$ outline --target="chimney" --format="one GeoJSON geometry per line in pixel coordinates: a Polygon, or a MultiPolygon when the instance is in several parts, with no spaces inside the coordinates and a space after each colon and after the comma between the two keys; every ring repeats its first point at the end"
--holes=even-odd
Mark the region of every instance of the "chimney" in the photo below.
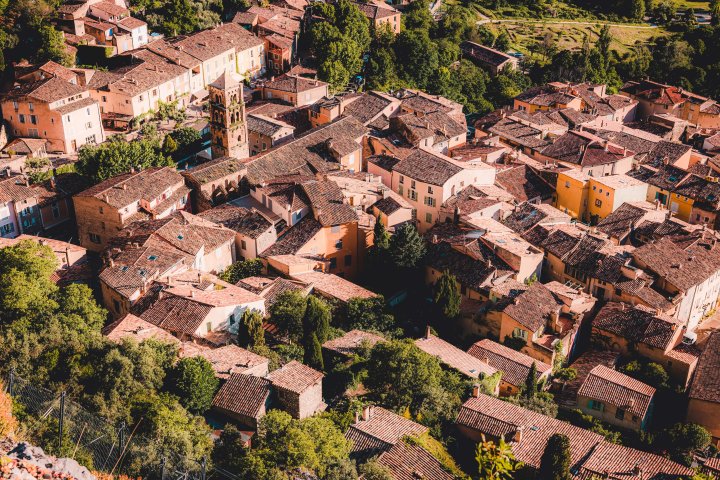
{"type": "Polygon", "coordinates": [[[431,337],[431,328],[428,324],[426,327],[425,337],[423,338],[428,339],[431,337]]]}
{"type": "Polygon", "coordinates": [[[355,424],[359,423],[360,419],[360,415],[358,411],[355,411],[354,418],[354,422],[355,424]]]}
{"type": "Polygon", "coordinates": [[[636,463],[633,468],[633,475],[638,476],[640,476],[642,472],[642,471],[638,463],[636,463]]]}
{"type": "Polygon", "coordinates": [[[522,440],[523,433],[524,427],[518,427],[514,433],[513,436],[512,441],[518,443],[522,440]]]}
{"type": "Polygon", "coordinates": [[[514,305],[518,305],[520,302],[519,296],[517,296],[513,298],[513,303],[514,305]]]}
{"type": "Polygon", "coordinates": [[[158,300],[160,300],[164,297],[164,293],[163,290],[160,290],[158,294],[158,300]]]}
{"type": "Polygon", "coordinates": [[[474,384],[472,390],[472,397],[477,398],[481,397],[480,396],[480,386],[476,384],[474,384]]]}
{"type": "Polygon", "coordinates": [[[194,298],[195,296],[195,292],[193,288],[191,286],[190,294],[190,298],[194,298]]]}
{"type": "Polygon", "coordinates": [[[110,258],[109,261],[109,265],[110,267],[114,267],[115,265],[114,259],[110,258]]]}
{"type": "Polygon", "coordinates": [[[363,407],[362,416],[363,421],[368,421],[370,418],[370,407],[368,406],[363,407]]]}

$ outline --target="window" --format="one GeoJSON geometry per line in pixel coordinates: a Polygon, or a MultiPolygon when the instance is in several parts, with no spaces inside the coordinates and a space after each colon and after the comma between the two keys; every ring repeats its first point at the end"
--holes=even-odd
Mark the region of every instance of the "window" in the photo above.
{"type": "Polygon", "coordinates": [[[432,186],[428,186],[428,190],[427,188],[429,194],[433,194],[433,190],[432,186]]]}
{"type": "Polygon", "coordinates": [[[404,186],[400,185],[398,187],[398,194],[403,195],[403,187],[404,186]]]}
{"type": "Polygon", "coordinates": [[[352,255],[345,255],[344,260],[344,264],[347,268],[348,267],[352,265],[352,255]]]}
{"type": "Polygon", "coordinates": [[[247,248],[246,242],[245,240],[241,240],[241,248],[242,250],[246,250],[247,248]]]}
{"type": "Polygon", "coordinates": [[[404,176],[400,175],[399,182],[400,184],[404,184],[404,176]]]}
{"type": "Polygon", "coordinates": [[[430,213],[426,213],[425,219],[426,223],[432,223],[432,214],[430,213]]]}
{"type": "Polygon", "coordinates": [[[0,226],[0,235],[6,235],[10,233],[14,232],[14,224],[10,223],[11,224],[7,224],[0,226]]]}
{"type": "Polygon", "coordinates": [[[144,97],[141,93],[141,95],[139,95],[139,101],[144,101],[144,97]]]}
{"type": "Polygon", "coordinates": [[[599,411],[603,411],[604,410],[603,405],[603,403],[596,400],[589,400],[588,405],[589,408],[593,410],[599,411]]]}
{"type": "Polygon", "coordinates": [[[19,121],[24,124],[25,122],[25,116],[24,114],[20,114],[19,117],[19,121]]]}
{"type": "Polygon", "coordinates": [[[601,207],[602,205],[602,201],[598,199],[596,199],[595,202],[595,206],[597,207],[601,207]]]}
{"type": "Polygon", "coordinates": [[[615,415],[615,418],[619,420],[624,420],[625,412],[626,411],[620,408],[617,408],[615,415]]]}
{"type": "Polygon", "coordinates": [[[153,89],[152,94],[154,97],[157,96],[157,89],[153,89]]]}
{"type": "Polygon", "coordinates": [[[339,250],[343,248],[343,241],[342,239],[338,239],[335,244],[335,248],[339,250]]]}
{"type": "Polygon", "coordinates": [[[436,200],[435,198],[426,196],[424,199],[424,204],[429,206],[434,207],[436,206],[436,200]]]}
{"type": "Polygon", "coordinates": [[[92,122],[87,122],[85,125],[87,129],[93,128],[92,127],[92,122]]]}
{"type": "Polygon", "coordinates": [[[30,128],[29,130],[28,128],[28,136],[31,138],[39,138],[38,129],[34,128],[30,128]]]}
{"type": "Polygon", "coordinates": [[[416,188],[416,182],[413,180],[411,180],[411,188],[414,189],[416,188]]]}
{"type": "Polygon", "coordinates": [[[37,116],[35,115],[30,115],[30,120],[31,124],[36,125],[37,123],[37,116]]]}
{"type": "Polygon", "coordinates": [[[106,96],[103,95],[101,98],[102,98],[102,102],[106,102],[107,100],[106,96]]]}
{"type": "Polygon", "coordinates": [[[512,334],[513,338],[521,338],[525,340],[527,340],[528,336],[528,332],[525,330],[521,328],[516,327],[515,329],[514,327],[512,334]]]}
{"type": "Polygon", "coordinates": [[[56,202],[51,204],[51,208],[53,217],[56,219],[60,217],[60,211],[59,206],[56,202]]]}
{"type": "Polygon", "coordinates": [[[408,198],[415,201],[417,200],[417,192],[414,190],[409,190],[408,193],[408,198]]]}
{"type": "Polygon", "coordinates": [[[235,318],[233,314],[230,314],[228,318],[228,321],[229,325],[234,325],[235,322],[235,318]]]}
{"type": "Polygon", "coordinates": [[[101,205],[101,207],[99,207],[99,212],[100,214],[104,214],[104,209],[101,205]]]}
{"type": "Polygon", "coordinates": [[[331,258],[330,261],[330,269],[332,270],[337,268],[337,259],[335,258],[331,258]]]}
{"type": "Polygon", "coordinates": [[[17,110],[19,109],[19,105],[17,101],[15,100],[13,100],[13,107],[16,111],[17,110]]]}
{"type": "Polygon", "coordinates": [[[90,241],[96,244],[100,244],[101,243],[101,239],[99,235],[92,233],[90,233],[89,236],[90,241]]]}
{"type": "Polygon", "coordinates": [[[115,311],[119,313],[120,311],[120,305],[118,300],[113,300],[113,307],[115,311]]]}

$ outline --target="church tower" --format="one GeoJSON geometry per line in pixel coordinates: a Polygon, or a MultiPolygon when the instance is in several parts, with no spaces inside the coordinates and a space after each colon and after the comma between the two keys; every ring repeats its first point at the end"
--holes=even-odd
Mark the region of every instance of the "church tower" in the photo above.
{"type": "Polygon", "coordinates": [[[243,99],[243,78],[238,74],[226,70],[217,80],[209,85],[210,108],[211,150],[213,159],[228,156],[240,159],[249,157],[248,134],[247,130],[245,106],[243,99]]]}

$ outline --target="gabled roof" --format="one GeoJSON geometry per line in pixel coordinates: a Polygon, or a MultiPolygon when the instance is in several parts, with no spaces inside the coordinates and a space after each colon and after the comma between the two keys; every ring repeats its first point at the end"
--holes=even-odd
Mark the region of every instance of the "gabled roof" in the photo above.
{"type": "Polygon", "coordinates": [[[506,382],[517,387],[524,385],[531,367],[534,363],[536,365],[538,381],[547,371],[549,373],[552,367],[518,351],[507,347],[501,344],[488,339],[483,339],[472,345],[467,353],[482,361],[486,361],[495,369],[502,372],[502,381],[506,382]]]}
{"type": "Polygon", "coordinates": [[[364,456],[376,454],[388,449],[399,442],[406,436],[418,436],[427,432],[428,428],[393,412],[373,405],[369,410],[369,416],[367,420],[361,418],[350,426],[345,436],[353,442],[352,453],[358,456],[364,456]]]}
{"type": "Polygon", "coordinates": [[[424,337],[420,338],[415,341],[415,345],[421,350],[432,356],[436,357],[444,364],[471,378],[480,378],[492,375],[498,370],[487,363],[476,357],[465,352],[451,344],[434,335],[429,334],[424,337]]]}
{"type": "Polygon", "coordinates": [[[300,394],[322,381],[324,375],[320,372],[297,361],[293,360],[279,369],[272,372],[267,377],[272,383],[274,387],[279,388],[300,394]]]}
{"type": "Polygon", "coordinates": [[[624,303],[610,302],[601,308],[593,320],[592,324],[593,328],[609,332],[632,342],[644,344],[665,351],[673,347],[672,343],[676,330],[681,327],[680,322],[675,319],[664,314],[658,314],[644,307],[633,307],[624,303]]]}
{"type": "Polygon", "coordinates": [[[514,60],[514,58],[498,50],[473,42],[463,41],[460,46],[463,55],[471,59],[491,66],[498,67],[506,63],[514,60]]]}
{"type": "Polygon", "coordinates": [[[582,464],[578,477],[583,480],[589,480],[600,477],[615,480],[675,480],[679,478],[688,478],[694,474],[694,470],[655,454],[607,442],[603,442],[597,446],[588,459],[582,464]],[[635,474],[635,466],[639,467],[635,474]]]}
{"type": "Polygon", "coordinates": [[[320,80],[310,79],[297,75],[292,75],[284,74],[270,81],[264,83],[263,87],[267,89],[278,90],[293,93],[300,93],[322,87],[327,87],[329,84],[320,80]]]}
{"type": "Polygon", "coordinates": [[[622,373],[602,365],[599,365],[592,369],[578,390],[578,396],[583,396],[615,406],[643,419],[647,412],[655,392],[654,388],[622,373]]]}
{"type": "Polygon", "coordinates": [[[250,238],[256,239],[271,228],[273,224],[257,211],[229,204],[224,204],[217,207],[199,213],[198,217],[221,225],[227,228],[250,238]]]}
{"type": "Polygon", "coordinates": [[[442,186],[454,176],[462,171],[462,168],[442,155],[429,151],[418,149],[394,166],[394,171],[417,181],[439,186],[442,186]]]}
{"type": "Polygon", "coordinates": [[[145,340],[150,339],[168,342],[168,343],[179,344],[181,341],[168,332],[132,314],[129,313],[119,319],[103,328],[103,334],[111,341],[120,343],[127,338],[131,338],[139,343],[145,340]]]}
{"type": "Polygon", "coordinates": [[[715,403],[720,403],[720,331],[715,331],[710,336],[706,343],[705,348],[699,359],[695,373],[689,392],[689,398],[715,403]]]}
{"type": "Polygon", "coordinates": [[[530,330],[535,332],[547,324],[550,319],[552,314],[559,314],[561,303],[553,294],[549,289],[539,282],[535,282],[527,290],[508,302],[503,302],[504,308],[501,308],[502,312],[530,330]]]}
{"type": "Polygon", "coordinates": [[[229,378],[222,386],[213,399],[212,406],[230,412],[234,414],[257,419],[263,406],[265,405],[270,394],[270,390],[271,382],[264,378],[246,374],[234,373],[229,378]]]}
{"type": "Polygon", "coordinates": [[[385,341],[385,339],[379,335],[361,330],[354,329],[341,336],[331,340],[326,341],[322,346],[324,348],[342,355],[349,356],[353,354],[364,344],[371,346],[375,345],[377,343],[385,341]]]}
{"type": "Polygon", "coordinates": [[[423,448],[414,444],[402,441],[397,443],[390,449],[380,454],[377,460],[378,463],[388,468],[394,480],[415,480],[419,479],[446,480],[454,480],[456,477],[450,474],[436,458],[423,448]]]}
{"type": "Polygon", "coordinates": [[[174,185],[184,183],[183,177],[172,167],[153,167],[138,172],[122,174],[108,179],[92,187],[77,194],[78,197],[94,197],[102,200],[114,207],[120,208],[142,199],[149,201],[156,199],[168,188],[174,185]]]}
{"type": "Polygon", "coordinates": [[[237,180],[239,184],[239,178],[245,170],[245,165],[238,159],[231,157],[221,157],[201,164],[181,174],[197,182],[201,185],[205,185],[224,178],[230,175],[235,174],[238,178],[237,180]]]}
{"type": "Polygon", "coordinates": [[[537,175],[533,169],[526,165],[519,165],[514,167],[497,171],[495,183],[506,190],[514,196],[518,202],[526,202],[535,198],[546,199],[551,198],[554,189],[538,175],[537,175]]]}
{"type": "Polygon", "coordinates": [[[16,99],[26,97],[37,100],[50,103],[65,99],[82,95],[87,89],[54,76],[48,78],[28,83],[18,84],[4,94],[4,98],[9,99],[16,99]]]}

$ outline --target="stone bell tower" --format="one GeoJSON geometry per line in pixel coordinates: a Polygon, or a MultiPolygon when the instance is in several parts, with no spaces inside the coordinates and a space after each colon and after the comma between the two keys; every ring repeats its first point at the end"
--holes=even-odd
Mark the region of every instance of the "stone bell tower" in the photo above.
{"type": "Polygon", "coordinates": [[[240,159],[249,157],[248,135],[246,119],[245,105],[243,101],[243,77],[236,73],[226,70],[218,79],[209,85],[210,109],[211,149],[213,159],[228,156],[240,159]]]}

